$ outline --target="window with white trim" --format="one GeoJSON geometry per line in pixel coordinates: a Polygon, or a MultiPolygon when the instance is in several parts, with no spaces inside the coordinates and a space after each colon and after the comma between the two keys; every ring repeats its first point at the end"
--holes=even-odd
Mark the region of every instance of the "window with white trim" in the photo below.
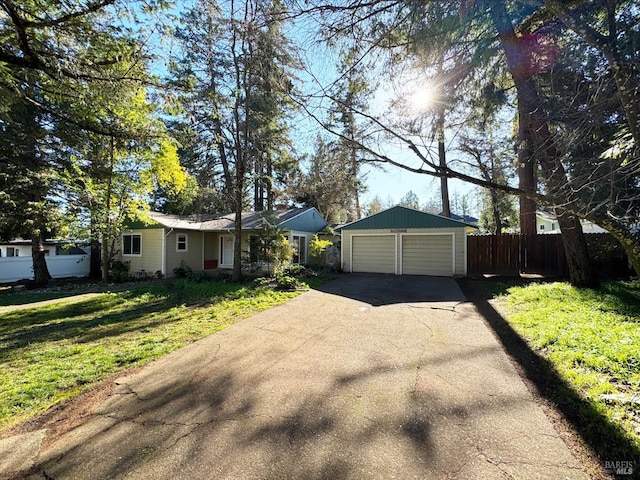
{"type": "Polygon", "coordinates": [[[7,247],[6,252],[6,256],[9,257],[15,257],[19,256],[19,249],[17,248],[11,247],[7,247]]]}
{"type": "Polygon", "coordinates": [[[188,252],[188,234],[184,233],[180,233],[176,235],[176,251],[179,252],[188,252]]]}
{"type": "Polygon", "coordinates": [[[141,255],[141,234],[123,234],[122,239],[122,254],[128,256],[141,255]]]}

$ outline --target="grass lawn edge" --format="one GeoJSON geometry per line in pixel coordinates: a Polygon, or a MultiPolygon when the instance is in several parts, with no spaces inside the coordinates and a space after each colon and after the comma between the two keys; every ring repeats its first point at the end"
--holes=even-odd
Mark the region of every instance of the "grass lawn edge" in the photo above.
{"type": "MultiPolygon", "coordinates": [[[[581,425],[580,421],[586,411],[591,414],[592,407],[559,375],[553,363],[531,347],[529,342],[517,333],[505,317],[505,312],[488,287],[493,280],[462,278],[457,281],[467,300],[473,303],[503,347],[530,392],[554,426],[559,435],[574,455],[585,467],[590,476],[596,480],[617,478],[604,468],[609,461],[633,461],[636,468],[640,467],[640,456],[636,454],[631,458],[622,458],[616,453],[615,446],[603,445],[599,438],[588,425],[581,425]]],[[[616,435],[616,426],[610,424],[606,419],[602,419],[600,427],[609,429],[609,434],[616,435]]],[[[517,285],[525,285],[526,281],[514,278],[505,281],[517,285]]]]}

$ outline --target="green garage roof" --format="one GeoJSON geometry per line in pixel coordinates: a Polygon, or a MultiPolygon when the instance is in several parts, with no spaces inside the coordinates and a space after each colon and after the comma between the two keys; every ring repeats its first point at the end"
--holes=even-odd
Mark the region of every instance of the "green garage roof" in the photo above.
{"type": "Polygon", "coordinates": [[[341,230],[358,230],[389,229],[414,228],[459,228],[473,226],[463,222],[440,216],[423,212],[400,206],[395,206],[386,210],[343,226],[341,230]]]}

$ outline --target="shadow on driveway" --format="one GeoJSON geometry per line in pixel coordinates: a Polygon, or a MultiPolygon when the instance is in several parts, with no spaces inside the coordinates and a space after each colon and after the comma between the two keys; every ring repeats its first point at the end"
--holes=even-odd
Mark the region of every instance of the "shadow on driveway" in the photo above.
{"type": "MultiPolygon", "coordinates": [[[[640,451],[631,444],[621,429],[611,422],[577,392],[560,376],[551,362],[533,350],[493,306],[489,301],[493,297],[482,286],[479,281],[474,281],[462,278],[458,282],[462,290],[475,305],[478,311],[486,320],[506,351],[517,364],[521,375],[528,380],[529,388],[539,395],[552,408],[561,414],[561,420],[569,423],[573,434],[578,434],[591,451],[590,452],[573,442],[573,447],[590,457],[582,460],[592,463],[592,478],[607,478],[604,466],[609,462],[633,462],[636,470],[640,465],[640,451]]],[[[628,476],[619,478],[639,478],[637,470],[634,477],[628,476]]]]}
{"type": "Polygon", "coordinates": [[[346,275],[317,290],[309,291],[285,304],[269,309],[164,357],[134,373],[119,378],[114,392],[96,407],[79,426],[58,436],[30,432],[43,438],[15,478],[46,478],[166,480],[187,479],[352,479],[356,480],[454,478],[566,478],[584,480],[588,478],[535,402],[487,325],[467,302],[455,281],[449,278],[346,275]]]}
{"type": "Polygon", "coordinates": [[[466,300],[464,295],[452,278],[448,277],[423,276],[350,273],[343,275],[332,281],[315,288],[317,290],[363,302],[373,306],[378,306],[407,303],[440,302],[462,302],[466,300]]]}

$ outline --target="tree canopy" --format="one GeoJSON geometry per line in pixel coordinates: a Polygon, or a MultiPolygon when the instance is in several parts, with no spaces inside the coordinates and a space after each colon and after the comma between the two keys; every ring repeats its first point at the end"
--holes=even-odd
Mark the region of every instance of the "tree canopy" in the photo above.
{"type": "Polygon", "coordinates": [[[486,223],[498,234],[510,212],[509,195],[520,198],[520,231],[534,233],[537,204],[556,209],[575,285],[595,286],[578,218],[586,219],[607,229],[623,245],[636,271],[640,271],[640,39],[637,4],[630,0],[564,2],[555,0],[505,2],[500,0],[399,2],[391,0],[337,2],[313,0],[301,7],[274,0],[209,0],[189,6],[175,5],[159,27],[153,13],[167,5],[165,1],[79,0],[14,2],[0,1],[0,155],[0,228],[4,237],[26,235],[32,238],[35,276],[45,282],[48,275],[40,245],[43,237],[65,226],[59,220],[78,215],[96,236],[114,239],[125,218],[152,206],[179,213],[237,212],[235,277],[240,276],[240,214],[243,209],[273,209],[276,203],[314,204],[331,221],[354,220],[362,215],[363,165],[372,162],[441,179],[443,212],[448,204],[447,179],[456,178],[488,190],[486,223]],[[424,109],[409,108],[410,89],[427,86],[431,104],[424,109]],[[308,45],[323,43],[328,59],[308,58],[298,47],[305,37],[308,45]],[[167,66],[154,64],[151,48],[161,51],[167,66]],[[168,38],[149,40],[166,25],[168,38]]]}

